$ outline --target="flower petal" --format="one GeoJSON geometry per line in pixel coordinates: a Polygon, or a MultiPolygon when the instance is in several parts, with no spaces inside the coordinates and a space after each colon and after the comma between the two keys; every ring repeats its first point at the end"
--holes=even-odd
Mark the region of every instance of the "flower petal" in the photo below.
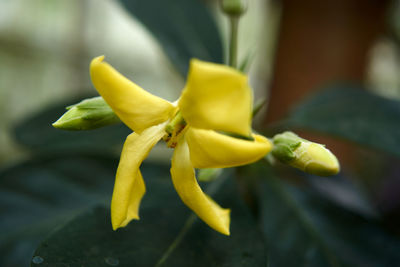
{"type": "Polygon", "coordinates": [[[248,85],[247,76],[228,66],[204,62],[197,60],[191,60],[187,82],[179,102],[179,107],[186,122],[190,125],[197,128],[218,130],[235,133],[247,136],[250,135],[251,129],[252,92],[248,85]]]}
{"type": "Polygon", "coordinates": [[[224,168],[242,165],[257,161],[268,153],[272,148],[271,142],[266,138],[260,135],[253,135],[255,141],[250,141],[236,138],[221,134],[211,130],[198,129],[190,127],[185,134],[190,150],[190,156],[192,163],[195,168],[224,168]]]}
{"type": "Polygon", "coordinates": [[[111,206],[111,214],[113,229],[116,230],[117,228],[126,226],[132,219],[139,219],[138,212],[140,202],[145,192],[145,188],[139,168],[142,162],[147,156],[153,146],[162,138],[165,133],[164,130],[167,122],[151,127],[143,131],[141,134],[133,133],[128,136],[126,140],[122,151],[115,182],[111,206]]]}
{"type": "Polygon", "coordinates": [[[176,146],[172,160],[171,174],[173,183],[176,190],[183,202],[191,209],[207,224],[212,228],[221,233],[226,235],[230,234],[229,228],[230,220],[230,209],[223,209],[208,196],[204,194],[197,182],[192,164],[191,165],[189,154],[189,148],[184,138],[181,138],[176,146]]]}
{"type": "Polygon", "coordinates": [[[134,179],[131,191],[126,214],[126,219],[118,226],[113,226],[114,230],[115,230],[120,227],[125,227],[130,221],[134,219],[139,220],[139,209],[141,200],[144,195],[146,191],[145,184],[141,173],[139,169],[138,169],[137,173],[134,179]]]}
{"type": "Polygon", "coordinates": [[[92,60],[90,67],[90,71],[92,82],[99,93],[124,123],[134,131],[138,133],[151,126],[156,125],[170,118],[176,110],[173,104],[163,99],[153,95],[147,92],[126,78],[107,63],[103,62],[104,56],[100,56],[92,60]]]}

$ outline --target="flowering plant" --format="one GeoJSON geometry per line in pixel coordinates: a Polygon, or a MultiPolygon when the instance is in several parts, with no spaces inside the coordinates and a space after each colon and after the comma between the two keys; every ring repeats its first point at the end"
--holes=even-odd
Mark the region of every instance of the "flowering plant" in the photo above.
{"type": "Polygon", "coordinates": [[[168,146],[175,149],[172,159],[171,175],[174,186],[184,203],[212,228],[229,236],[229,209],[223,209],[210,198],[203,193],[195,178],[194,168],[223,168],[241,165],[253,162],[261,158],[271,150],[271,143],[265,137],[250,133],[252,91],[248,86],[246,76],[231,68],[221,65],[192,60],[186,85],[179,100],[174,104],[148,93],[124,77],[109,65],[103,62],[104,57],[98,57],[91,62],[91,73],[93,84],[120,119],[134,131],[126,140],[117,172],[111,208],[112,214],[112,224],[114,229],[125,226],[133,219],[139,219],[138,211],[140,202],[146,190],[139,166],[150,150],[160,139],[164,139],[168,146]],[[217,132],[222,131],[250,137],[253,140],[243,140],[217,132]]]}

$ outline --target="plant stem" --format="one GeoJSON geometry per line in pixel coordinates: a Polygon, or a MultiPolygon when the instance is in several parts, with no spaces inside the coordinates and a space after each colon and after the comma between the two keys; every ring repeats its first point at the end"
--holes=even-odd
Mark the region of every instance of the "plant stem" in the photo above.
{"type": "Polygon", "coordinates": [[[191,214],[188,218],[183,227],[176,238],[174,240],[167,250],[160,259],[155,266],[155,267],[159,267],[162,266],[169,257],[174,251],[176,248],[182,241],[186,234],[190,229],[193,224],[196,220],[197,216],[193,213],[191,213],[191,214]]]}
{"type": "MultiPolygon", "coordinates": [[[[181,243],[183,240],[185,236],[197,219],[197,215],[193,213],[192,212],[186,221],[183,227],[171,244],[167,249],[160,259],[156,264],[155,267],[161,267],[167,260],[181,243]]],[[[227,179],[228,175],[224,177],[221,177],[211,183],[210,184],[207,188],[206,193],[211,196],[215,194],[221,187],[227,179]]]]}
{"type": "Polygon", "coordinates": [[[237,68],[237,60],[238,40],[238,35],[239,17],[237,16],[231,16],[229,17],[230,27],[230,33],[229,52],[229,60],[228,65],[234,68],[237,68]]]}

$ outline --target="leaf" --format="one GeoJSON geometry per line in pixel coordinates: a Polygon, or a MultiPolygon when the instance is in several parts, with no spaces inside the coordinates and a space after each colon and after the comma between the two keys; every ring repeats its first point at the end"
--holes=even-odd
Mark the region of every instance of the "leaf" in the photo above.
{"type": "Polygon", "coordinates": [[[149,0],[145,1],[139,0],[120,0],[128,11],[144,24],[147,28],[161,44],[163,49],[182,75],[186,75],[191,57],[207,61],[218,63],[222,63],[223,57],[222,43],[220,35],[215,22],[211,14],[202,1],[196,0],[149,0]]]}
{"type": "Polygon", "coordinates": [[[269,266],[273,267],[288,266],[361,266],[365,267],[392,266],[399,266],[400,262],[400,240],[387,233],[379,222],[371,219],[367,219],[333,204],[305,189],[292,186],[274,176],[268,168],[259,165],[252,170],[254,176],[262,179],[259,195],[260,201],[260,218],[269,253],[269,266]]]}
{"type": "MultiPolygon", "coordinates": [[[[127,135],[131,134],[131,130],[122,124],[114,125],[94,130],[86,131],[73,132],[56,129],[51,125],[65,112],[65,107],[72,104],[76,104],[77,100],[73,100],[55,105],[21,121],[14,129],[15,137],[17,142],[37,152],[72,152],[76,151],[85,152],[100,152],[98,153],[110,152],[123,143],[127,135]]],[[[87,98],[83,96],[81,99],[87,98]]]]}
{"type": "Polygon", "coordinates": [[[57,226],[62,224],[86,208],[98,203],[106,203],[110,202],[113,185],[113,180],[117,159],[104,156],[92,156],[72,155],[54,156],[38,157],[0,172],[0,210],[1,214],[0,227],[2,231],[0,238],[0,266],[27,266],[36,246],[47,234],[57,226]]]}
{"type": "Polygon", "coordinates": [[[232,211],[231,236],[227,237],[213,230],[190,213],[188,208],[182,203],[172,186],[170,179],[164,179],[170,174],[166,172],[162,177],[144,175],[147,187],[147,193],[141,206],[139,221],[133,221],[126,227],[114,232],[111,227],[109,210],[102,207],[96,207],[80,215],[49,236],[36,250],[34,259],[43,259],[42,266],[168,266],[266,266],[264,246],[251,215],[244,205],[238,198],[236,186],[231,177],[220,178],[215,182],[222,183],[223,190],[218,191],[215,197],[216,201],[224,207],[229,207],[232,211]]]}
{"type": "Polygon", "coordinates": [[[301,104],[292,111],[285,123],[287,127],[293,127],[309,129],[350,140],[360,144],[369,146],[400,156],[400,102],[394,100],[383,98],[360,88],[355,88],[350,86],[332,87],[331,88],[318,93],[301,104]]]}

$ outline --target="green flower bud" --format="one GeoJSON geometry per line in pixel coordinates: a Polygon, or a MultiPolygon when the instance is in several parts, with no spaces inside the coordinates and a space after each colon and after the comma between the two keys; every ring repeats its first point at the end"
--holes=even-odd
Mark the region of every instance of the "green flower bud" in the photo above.
{"type": "Polygon", "coordinates": [[[224,13],[231,16],[239,16],[246,12],[247,8],[247,1],[245,0],[221,0],[221,6],[224,13]]]}
{"type": "Polygon", "coordinates": [[[61,116],[57,121],[52,124],[55,128],[66,130],[89,130],[94,129],[113,124],[119,123],[121,121],[119,119],[113,111],[104,100],[102,97],[96,97],[92,98],[86,99],[77,104],[70,106],[65,109],[69,110],[61,116]]]}
{"type": "Polygon", "coordinates": [[[275,135],[273,139],[274,147],[272,151],[272,155],[279,160],[284,163],[308,173],[323,176],[328,176],[337,174],[340,169],[339,163],[334,154],[323,145],[306,140],[298,136],[292,132],[283,132],[285,133],[275,135]]]}

